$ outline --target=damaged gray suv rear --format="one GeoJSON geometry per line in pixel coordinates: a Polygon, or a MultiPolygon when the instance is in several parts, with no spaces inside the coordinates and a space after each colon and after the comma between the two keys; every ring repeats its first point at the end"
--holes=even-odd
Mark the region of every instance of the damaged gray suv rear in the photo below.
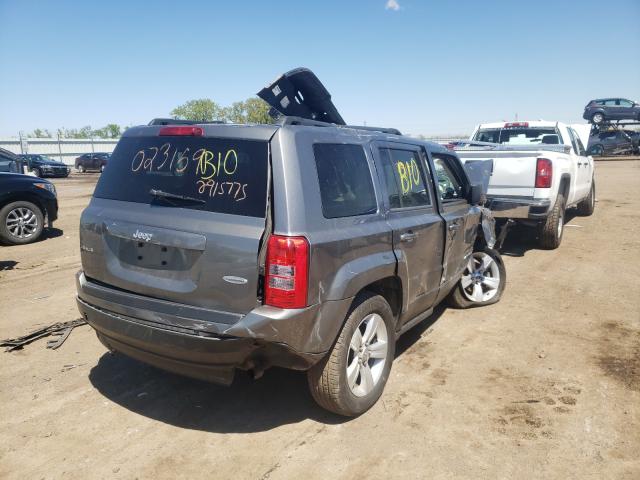
{"type": "Polygon", "coordinates": [[[306,371],[312,395],[322,407],[346,416],[358,415],[371,407],[382,394],[394,357],[396,339],[405,331],[431,314],[433,307],[446,298],[457,307],[491,304],[499,300],[506,278],[500,255],[486,245],[480,226],[479,187],[471,185],[456,155],[437,145],[405,137],[390,130],[346,126],[286,116],[276,125],[183,124],[142,126],[128,129],[118,144],[88,206],[81,216],[80,243],[83,270],[77,275],[78,307],[107,348],[169,371],[228,385],[239,368],[259,375],[271,365],[306,371]]]}

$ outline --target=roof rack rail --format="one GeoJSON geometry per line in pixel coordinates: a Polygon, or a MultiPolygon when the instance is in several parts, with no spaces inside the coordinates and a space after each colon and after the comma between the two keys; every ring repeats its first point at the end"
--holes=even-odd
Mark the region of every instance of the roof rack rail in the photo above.
{"type": "Polygon", "coordinates": [[[222,124],[227,123],[224,121],[217,120],[215,121],[208,121],[186,120],[182,119],[162,118],[155,118],[149,122],[148,126],[161,125],[184,125],[207,124],[222,124]]]}
{"type": "Polygon", "coordinates": [[[377,132],[396,135],[403,135],[398,129],[381,127],[367,126],[343,125],[308,119],[302,117],[290,116],[282,116],[278,123],[283,126],[288,125],[299,125],[312,126],[325,127],[348,128],[352,129],[377,132]]]}

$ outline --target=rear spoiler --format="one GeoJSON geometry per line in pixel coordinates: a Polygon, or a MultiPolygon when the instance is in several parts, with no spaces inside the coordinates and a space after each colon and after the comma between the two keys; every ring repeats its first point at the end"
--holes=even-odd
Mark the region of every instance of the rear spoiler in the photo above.
{"type": "Polygon", "coordinates": [[[547,144],[525,145],[507,145],[488,142],[461,140],[453,140],[448,143],[453,144],[453,150],[458,151],[539,151],[543,150],[548,151],[552,151],[560,153],[569,153],[571,150],[571,145],[561,144],[547,144]]]}

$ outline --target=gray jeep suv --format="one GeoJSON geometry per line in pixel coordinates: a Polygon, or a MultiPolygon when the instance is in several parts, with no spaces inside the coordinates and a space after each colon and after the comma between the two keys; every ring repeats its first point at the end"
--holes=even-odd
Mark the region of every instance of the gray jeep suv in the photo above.
{"type": "Polygon", "coordinates": [[[397,337],[431,314],[433,307],[447,297],[458,308],[497,302],[504,288],[505,270],[499,255],[483,243],[478,187],[472,186],[457,156],[443,147],[381,130],[336,125],[287,117],[277,125],[150,125],[126,130],[81,217],[80,240],[82,271],[77,274],[78,308],[107,348],[167,370],[223,384],[231,384],[236,368],[259,375],[271,365],[307,371],[311,392],[320,405],[341,415],[356,416],[371,407],[381,394],[390,372],[397,337]]]}

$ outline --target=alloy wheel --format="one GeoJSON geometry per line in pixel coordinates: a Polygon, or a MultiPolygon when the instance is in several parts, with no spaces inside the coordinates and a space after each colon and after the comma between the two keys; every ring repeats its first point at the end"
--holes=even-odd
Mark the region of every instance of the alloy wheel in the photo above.
{"type": "Polygon", "coordinates": [[[387,361],[388,343],[387,327],[381,315],[373,313],[366,316],[360,323],[353,333],[347,354],[346,371],[348,385],[352,393],[358,397],[363,397],[372,392],[380,380],[387,361]]]}
{"type": "Polygon", "coordinates": [[[38,227],[38,219],[35,213],[31,209],[24,207],[19,207],[10,211],[7,216],[5,222],[8,232],[13,236],[17,238],[24,239],[29,238],[34,235],[38,227]]]}
{"type": "Polygon", "coordinates": [[[474,252],[470,258],[464,271],[461,280],[462,290],[467,299],[473,302],[485,302],[491,300],[498,292],[500,285],[500,273],[497,262],[489,255],[483,252],[474,252]]]}

